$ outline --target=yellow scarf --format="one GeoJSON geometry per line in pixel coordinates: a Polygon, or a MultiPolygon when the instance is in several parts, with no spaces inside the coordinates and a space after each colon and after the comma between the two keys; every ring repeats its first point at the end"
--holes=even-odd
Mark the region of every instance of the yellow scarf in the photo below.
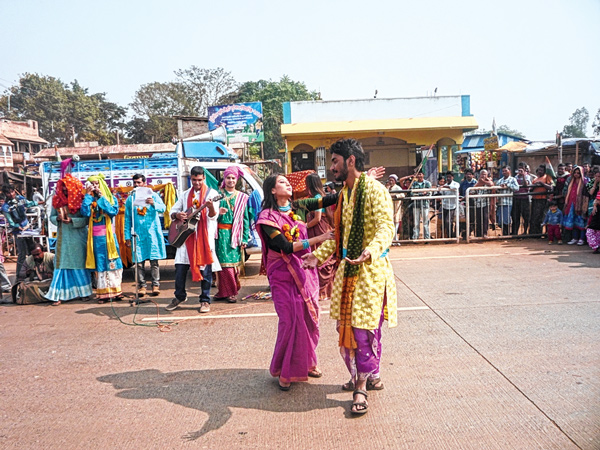
{"type": "MultiPolygon", "coordinates": [[[[94,207],[90,205],[91,211],[88,226],[87,247],[86,264],[86,268],[91,269],[95,269],[96,267],[93,245],[94,207]]],[[[106,213],[102,213],[105,219],[108,259],[113,260],[119,258],[119,254],[116,248],[115,239],[112,227],[112,220],[106,213]]],[[[88,177],[88,181],[98,181],[100,190],[102,194],[111,205],[114,205],[116,201],[113,196],[108,186],[104,180],[104,174],[99,174],[95,176],[88,177]]]]}

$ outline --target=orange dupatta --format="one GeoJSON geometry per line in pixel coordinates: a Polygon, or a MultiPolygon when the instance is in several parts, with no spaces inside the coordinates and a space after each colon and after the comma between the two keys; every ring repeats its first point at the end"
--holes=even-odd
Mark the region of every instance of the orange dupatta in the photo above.
{"type": "MultiPolygon", "coordinates": [[[[199,267],[214,263],[208,238],[208,214],[206,210],[203,210],[200,215],[196,231],[186,240],[185,244],[187,249],[193,281],[197,282],[203,280],[203,278],[199,267]]],[[[199,194],[200,201],[205,201],[208,190],[207,184],[203,184],[199,194]]],[[[188,193],[187,204],[189,210],[193,205],[194,192],[192,188],[188,193]]]]}

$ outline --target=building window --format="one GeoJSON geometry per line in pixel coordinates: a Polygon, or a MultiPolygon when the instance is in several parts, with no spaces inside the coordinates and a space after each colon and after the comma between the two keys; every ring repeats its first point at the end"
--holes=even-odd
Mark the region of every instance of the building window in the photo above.
{"type": "Polygon", "coordinates": [[[458,145],[440,145],[441,174],[448,171],[452,171],[456,165],[456,153],[458,150],[458,145]]]}
{"type": "Polygon", "coordinates": [[[315,151],[316,155],[316,166],[317,172],[320,178],[326,178],[326,166],[325,157],[326,151],[325,147],[317,147],[315,151]]]}

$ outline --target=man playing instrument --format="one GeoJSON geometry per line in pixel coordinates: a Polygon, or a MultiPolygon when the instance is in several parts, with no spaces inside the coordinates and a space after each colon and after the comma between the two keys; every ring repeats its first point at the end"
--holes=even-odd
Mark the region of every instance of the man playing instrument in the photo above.
{"type": "Polygon", "coordinates": [[[242,174],[240,169],[236,166],[230,166],[225,171],[222,185],[224,197],[220,203],[218,226],[218,236],[216,244],[216,252],[221,268],[218,278],[218,291],[215,296],[215,300],[226,300],[230,303],[235,303],[240,286],[239,269],[242,263],[242,248],[246,248],[249,237],[249,212],[247,207],[249,196],[242,192],[236,190],[237,181],[242,174]]]}
{"type": "Polygon", "coordinates": [[[212,200],[219,194],[205,184],[205,169],[197,165],[190,170],[190,178],[192,187],[183,193],[171,210],[171,219],[176,220],[188,220],[188,210],[200,208],[205,203],[206,207],[201,211],[196,229],[177,250],[175,257],[175,297],[165,309],[169,311],[175,310],[179,305],[187,300],[186,285],[187,272],[191,269],[193,282],[201,281],[201,292],[199,299],[201,306],[198,312],[205,313],[210,312],[210,292],[213,271],[220,271],[220,265],[215,253],[215,238],[219,213],[212,200]]]}

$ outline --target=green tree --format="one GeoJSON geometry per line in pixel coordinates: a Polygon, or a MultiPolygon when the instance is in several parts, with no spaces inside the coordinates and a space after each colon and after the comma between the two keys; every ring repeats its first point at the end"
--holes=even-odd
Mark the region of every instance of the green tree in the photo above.
{"type": "Polygon", "coordinates": [[[265,80],[244,82],[236,92],[221,99],[222,103],[241,103],[258,101],[262,102],[263,110],[263,122],[265,133],[264,152],[267,159],[279,158],[279,150],[284,148],[284,141],[281,135],[281,126],[283,122],[283,103],[293,101],[315,100],[319,97],[316,91],[309,91],[304,83],[294,81],[285,75],[278,81],[265,80]]]}
{"type": "Polygon", "coordinates": [[[230,73],[221,68],[211,69],[203,69],[196,66],[192,66],[188,69],[174,71],[180,82],[186,87],[189,100],[192,106],[193,114],[200,116],[207,116],[207,107],[218,105],[220,100],[235,91],[238,86],[238,84],[230,73]]]}
{"type": "Polygon", "coordinates": [[[80,85],[76,80],[69,85],[54,77],[27,73],[22,75],[17,86],[11,87],[0,99],[0,113],[12,120],[26,120],[30,119],[38,121],[41,137],[53,144],[64,146],[73,144],[73,130],[78,140],[97,140],[101,144],[113,144],[117,137],[112,133],[119,127],[126,113],[126,109],[107,101],[104,93],[89,95],[88,90],[80,85]],[[10,110],[8,106],[8,96],[10,96],[10,110]]]}
{"type": "MultiPolygon", "coordinates": [[[[496,129],[496,133],[501,133],[506,134],[520,138],[525,139],[525,135],[521,132],[515,129],[513,129],[507,125],[501,125],[496,129]]],[[[474,135],[487,134],[491,134],[492,132],[491,130],[487,130],[483,128],[479,128],[471,132],[465,133],[465,135],[474,135]]]]}
{"type": "Polygon", "coordinates": [[[588,126],[589,118],[589,113],[585,106],[576,110],[571,116],[569,120],[569,125],[565,125],[563,129],[563,137],[567,138],[572,137],[586,137],[586,131],[588,126]]]}
{"type": "Polygon", "coordinates": [[[521,138],[525,138],[525,135],[521,132],[515,129],[510,128],[508,125],[500,125],[497,129],[497,133],[502,133],[521,138]]]}
{"type": "Polygon", "coordinates": [[[593,132],[595,136],[600,136],[600,109],[599,109],[596,114],[594,118],[592,126],[593,132]]]}
{"type": "Polygon", "coordinates": [[[134,99],[130,106],[134,113],[134,119],[128,122],[126,129],[128,137],[135,143],[168,142],[177,134],[177,124],[174,116],[181,115],[196,115],[193,102],[189,94],[188,88],[183,83],[173,82],[162,83],[154,82],[141,86],[135,94],[134,99]]]}

